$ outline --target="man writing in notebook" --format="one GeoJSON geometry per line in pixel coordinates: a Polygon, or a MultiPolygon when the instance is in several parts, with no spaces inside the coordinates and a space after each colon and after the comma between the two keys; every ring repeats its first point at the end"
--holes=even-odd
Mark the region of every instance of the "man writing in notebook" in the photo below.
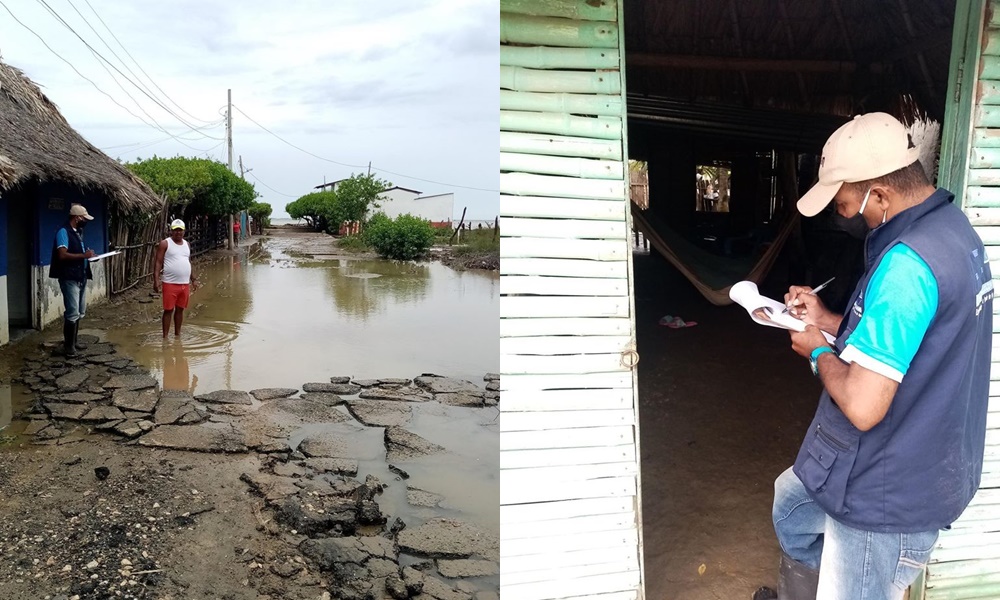
{"type": "Polygon", "coordinates": [[[198,281],[193,273],[190,258],[190,246],[184,238],[185,224],[181,219],[175,219],[170,226],[170,237],[161,241],[157,249],[153,273],[154,283],[154,292],[160,293],[162,281],[162,301],[163,305],[162,326],[163,338],[167,338],[172,320],[174,324],[174,336],[180,336],[184,312],[188,305],[192,283],[198,281]]]}
{"type": "Polygon", "coordinates": [[[825,388],[794,465],[776,479],[772,520],[783,552],[777,597],[790,600],[819,598],[825,600],[900,599],[927,562],[940,532],[960,516],[979,486],[983,460],[992,332],[992,278],[982,242],[948,191],[930,185],[903,125],[886,113],[862,114],[836,131],[824,146],[817,183],[796,205],[807,218],[831,205],[841,216],[863,219],[869,230],[865,245],[865,270],[843,316],[829,311],[809,287],[792,286],[785,298],[790,314],[810,325],[803,332],[790,332],[793,350],[808,360],[825,388]],[[837,336],[831,346],[821,331],[837,336]]]}

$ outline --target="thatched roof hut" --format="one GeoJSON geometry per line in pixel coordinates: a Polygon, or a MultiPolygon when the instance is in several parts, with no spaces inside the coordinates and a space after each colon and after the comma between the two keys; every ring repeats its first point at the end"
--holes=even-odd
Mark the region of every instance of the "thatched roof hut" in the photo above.
{"type": "Polygon", "coordinates": [[[62,181],[75,186],[84,191],[93,191],[105,194],[113,207],[122,212],[159,212],[164,202],[148,186],[125,167],[93,146],[71,127],[55,106],[22,71],[0,61],[0,193],[32,179],[40,181],[62,181]]]}

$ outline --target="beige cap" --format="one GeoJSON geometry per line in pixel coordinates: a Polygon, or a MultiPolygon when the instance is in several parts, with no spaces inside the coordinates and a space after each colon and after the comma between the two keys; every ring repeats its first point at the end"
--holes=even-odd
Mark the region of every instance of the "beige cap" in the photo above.
{"type": "Polygon", "coordinates": [[[72,204],[69,212],[70,216],[81,216],[87,220],[93,220],[94,218],[87,211],[85,207],[79,204],[72,204]]]}
{"type": "Polygon", "coordinates": [[[910,148],[910,140],[906,129],[897,119],[886,113],[871,113],[857,116],[834,132],[824,146],[820,163],[817,183],[797,202],[799,213],[809,217],[816,215],[828,205],[843,183],[864,181],[880,177],[901,169],[919,161],[919,148],[910,148]]]}
{"type": "Polygon", "coordinates": [[[171,230],[179,229],[184,230],[185,228],[185,223],[180,219],[176,219],[171,222],[170,227],[171,230]]]}

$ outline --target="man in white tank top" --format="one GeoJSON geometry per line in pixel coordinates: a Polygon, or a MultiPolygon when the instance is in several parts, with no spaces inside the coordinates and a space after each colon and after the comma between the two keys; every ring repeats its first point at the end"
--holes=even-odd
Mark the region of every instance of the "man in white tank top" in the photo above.
{"type": "Polygon", "coordinates": [[[190,258],[190,246],[184,238],[185,224],[181,219],[175,219],[170,226],[171,233],[169,238],[162,240],[158,245],[153,273],[153,282],[154,292],[160,293],[162,286],[162,299],[163,305],[162,326],[163,338],[168,336],[171,319],[174,324],[174,335],[179,337],[183,318],[183,312],[188,306],[191,284],[197,281],[193,273],[190,258]]]}

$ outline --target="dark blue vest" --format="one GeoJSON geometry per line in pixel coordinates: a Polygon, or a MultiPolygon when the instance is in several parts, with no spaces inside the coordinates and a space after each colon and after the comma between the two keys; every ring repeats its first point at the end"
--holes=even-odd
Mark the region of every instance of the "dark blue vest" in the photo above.
{"type": "MultiPolygon", "coordinates": [[[[56,238],[59,230],[53,240],[49,274],[50,278],[82,282],[93,278],[90,264],[88,260],[82,259],[59,260],[56,238]]],[[[60,228],[66,231],[68,242],[67,251],[72,254],[81,254],[85,253],[81,236],[67,223],[60,228]]]]}
{"type": "Polygon", "coordinates": [[[962,211],[952,204],[953,195],[940,188],[922,203],[904,211],[870,233],[866,241],[866,270],[853,295],[835,344],[841,352],[864,311],[864,293],[876,267],[893,244],[905,243],[928,264],[936,280],[940,297],[936,314],[881,423],[864,433],[854,427],[825,390],[793,469],[814,500],[832,517],[849,526],[870,531],[910,533],[945,528],[958,518],[978,489],[983,464],[992,338],[992,279],[983,244],[962,211]]]}

